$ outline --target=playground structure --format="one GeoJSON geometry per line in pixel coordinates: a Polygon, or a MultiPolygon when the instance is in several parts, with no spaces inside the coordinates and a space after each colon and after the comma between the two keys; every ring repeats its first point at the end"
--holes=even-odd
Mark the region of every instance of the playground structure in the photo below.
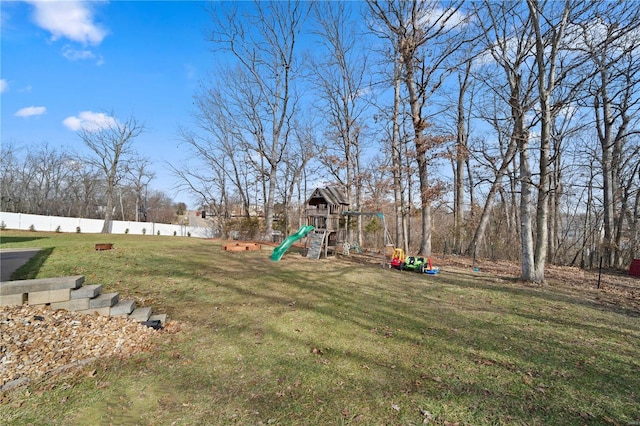
{"type": "MultiPolygon", "coordinates": [[[[342,216],[372,216],[377,217],[380,221],[383,227],[383,233],[384,243],[383,241],[384,250],[381,250],[382,260],[382,267],[385,268],[387,255],[391,255],[393,253],[387,253],[387,248],[393,246],[387,227],[386,221],[383,212],[365,212],[345,211],[342,216]]],[[[346,233],[346,220],[345,222],[345,235],[346,233]]]]}
{"type": "MultiPolygon", "coordinates": [[[[383,226],[384,245],[386,249],[390,240],[384,216],[382,212],[359,212],[348,210],[349,204],[345,195],[337,187],[327,187],[325,188],[316,188],[308,199],[306,211],[307,225],[314,227],[314,232],[309,234],[307,256],[318,260],[322,256],[327,257],[331,254],[336,255],[339,247],[343,247],[343,253],[348,254],[348,249],[355,246],[348,239],[348,216],[373,216],[378,218],[383,226]]],[[[382,261],[382,266],[385,266],[387,253],[381,249],[382,261]]]]}
{"type": "Polygon", "coordinates": [[[294,234],[290,235],[277,247],[273,251],[271,257],[270,257],[272,261],[279,261],[282,257],[285,252],[292,246],[294,242],[306,236],[310,232],[315,228],[307,225],[308,226],[303,226],[294,234]]]}
{"type": "MultiPolygon", "coordinates": [[[[275,261],[280,260],[285,251],[289,249],[294,242],[302,238],[307,237],[305,241],[305,250],[307,257],[317,259],[337,254],[339,247],[345,247],[347,240],[347,221],[345,215],[370,215],[367,213],[349,212],[349,203],[345,195],[338,188],[329,186],[324,188],[316,188],[307,200],[305,213],[307,225],[301,227],[296,233],[286,238],[284,242],[274,250],[271,259],[275,261]]],[[[372,213],[378,216],[382,214],[372,213]]],[[[385,218],[382,216],[383,224],[385,218]]]]}
{"type": "Polygon", "coordinates": [[[336,254],[338,249],[338,245],[346,240],[347,234],[346,226],[340,226],[343,221],[343,213],[347,211],[349,204],[345,195],[337,187],[328,187],[324,188],[316,188],[307,201],[306,214],[307,226],[312,226],[313,230],[307,241],[307,256],[318,260],[322,254],[325,258],[330,254],[336,254]]]}
{"type": "MultiPolygon", "coordinates": [[[[345,195],[336,187],[315,188],[307,201],[306,212],[306,225],[301,226],[297,232],[287,237],[272,253],[271,260],[279,261],[287,250],[297,241],[306,237],[304,244],[306,256],[313,259],[337,254],[339,246],[343,248],[343,254],[348,254],[350,248],[355,247],[360,248],[348,241],[348,216],[356,217],[361,216],[375,217],[381,222],[383,235],[383,246],[381,250],[381,265],[384,269],[388,266],[387,259],[391,255],[391,264],[400,269],[407,265],[403,249],[394,249],[383,212],[360,212],[348,210],[349,204],[345,195]]],[[[432,266],[430,258],[420,258],[424,264],[423,268],[418,265],[419,272],[435,274],[440,270],[432,266]]],[[[412,269],[415,260],[405,269],[412,269]]]]}

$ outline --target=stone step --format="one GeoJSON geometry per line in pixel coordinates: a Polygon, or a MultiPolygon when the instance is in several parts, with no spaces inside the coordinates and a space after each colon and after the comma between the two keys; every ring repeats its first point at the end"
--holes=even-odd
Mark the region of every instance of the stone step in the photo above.
{"type": "Polygon", "coordinates": [[[122,300],[124,301],[119,301],[116,305],[112,306],[110,312],[110,316],[125,316],[130,314],[135,310],[136,305],[134,300],[122,300]]]}
{"type": "Polygon", "coordinates": [[[109,307],[109,308],[114,306],[118,303],[119,299],[119,293],[106,293],[102,294],[95,298],[90,300],[89,304],[89,308],[91,309],[109,307]]]}
{"type": "Polygon", "coordinates": [[[74,276],[0,282],[0,306],[9,305],[21,305],[26,302],[36,304],[46,304],[55,309],[63,309],[71,311],[109,316],[127,316],[132,319],[141,322],[159,322],[163,328],[167,322],[167,314],[158,314],[152,315],[152,307],[136,307],[135,300],[119,300],[119,293],[108,293],[102,294],[102,284],[93,284],[84,286],[85,276],[74,276]]]}
{"type": "Polygon", "coordinates": [[[149,317],[149,321],[156,321],[156,320],[160,321],[161,325],[164,327],[166,323],[167,315],[168,314],[154,314],[149,317]]]}
{"type": "Polygon", "coordinates": [[[72,289],[70,297],[72,299],[76,299],[87,298],[91,299],[95,298],[101,294],[102,289],[102,285],[98,284],[89,285],[83,286],[75,290],[72,289]]]}
{"type": "Polygon", "coordinates": [[[0,296],[0,306],[19,306],[23,304],[27,301],[27,293],[21,293],[17,294],[4,295],[0,296]]]}
{"type": "Polygon", "coordinates": [[[77,276],[73,276],[46,278],[25,280],[7,281],[0,283],[0,296],[16,295],[18,294],[57,290],[66,289],[76,289],[81,287],[86,277],[79,275],[77,276]]]}
{"type": "Polygon", "coordinates": [[[79,298],[73,299],[73,298],[66,301],[51,303],[50,306],[53,309],[63,309],[69,311],[84,311],[89,309],[89,301],[92,299],[86,298],[79,298]]]}
{"type": "Polygon", "coordinates": [[[41,305],[53,303],[58,302],[68,301],[70,297],[71,288],[63,288],[63,289],[29,292],[27,296],[27,302],[31,305],[41,305]]]}
{"type": "Polygon", "coordinates": [[[129,318],[139,321],[147,321],[151,315],[152,311],[152,307],[139,307],[141,308],[136,308],[129,316],[129,318]]]}

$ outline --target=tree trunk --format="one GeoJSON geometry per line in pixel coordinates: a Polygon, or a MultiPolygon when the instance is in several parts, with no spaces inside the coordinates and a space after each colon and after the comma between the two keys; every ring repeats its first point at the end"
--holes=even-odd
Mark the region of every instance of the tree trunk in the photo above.
{"type": "Polygon", "coordinates": [[[496,173],[495,179],[492,184],[486,198],[482,213],[472,239],[466,251],[467,255],[473,255],[474,257],[478,254],[477,249],[482,243],[490,218],[494,200],[502,181],[504,175],[515,156],[517,143],[515,135],[511,139],[510,145],[500,166],[496,173]]]}
{"type": "Polygon", "coordinates": [[[468,88],[468,82],[471,65],[471,61],[467,60],[465,68],[465,72],[463,78],[459,79],[459,87],[457,109],[457,119],[456,123],[457,135],[455,154],[454,198],[454,234],[453,251],[460,254],[462,250],[462,232],[464,221],[464,181],[465,183],[464,171],[465,163],[468,157],[468,133],[465,109],[465,95],[468,88]]]}
{"type": "Polygon", "coordinates": [[[105,217],[101,233],[110,233],[110,225],[112,218],[113,214],[114,202],[114,198],[113,194],[114,190],[112,180],[111,178],[107,184],[106,193],[106,199],[107,203],[106,204],[105,217]]]}
{"type": "Polygon", "coordinates": [[[520,225],[521,247],[521,263],[522,269],[521,274],[521,278],[525,281],[535,282],[536,278],[535,271],[533,229],[531,207],[532,203],[531,198],[531,173],[529,165],[528,136],[523,136],[519,143],[520,169],[520,185],[521,189],[520,208],[520,225]]]}
{"type": "Polygon", "coordinates": [[[405,207],[404,198],[404,194],[402,188],[402,175],[401,171],[402,165],[402,161],[400,143],[400,129],[399,120],[401,96],[401,67],[400,63],[397,59],[394,63],[394,101],[392,117],[392,139],[391,144],[392,166],[392,172],[395,210],[395,233],[396,247],[402,247],[406,252],[408,251],[407,242],[405,238],[405,230],[404,211],[405,207]]]}
{"type": "Polygon", "coordinates": [[[414,78],[413,65],[411,62],[414,56],[410,55],[407,57],[403,58],[405,71],[405,83],[408,89],[412,123],[414,132],[413,136],[416,151],[420,191],[421,207],[421,236],[419,254],[426,256],[431,255],[431,200],[429,188],[428,169],[428,164],[426,156],[426,143],[424,133],[426,126],[425,120],[421,117],[421,107],[419,95],[414,78]]]}

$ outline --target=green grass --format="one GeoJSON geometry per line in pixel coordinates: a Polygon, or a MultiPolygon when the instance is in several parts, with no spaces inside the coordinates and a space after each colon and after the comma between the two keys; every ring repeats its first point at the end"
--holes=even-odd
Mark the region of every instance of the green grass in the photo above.
{"type": "Polygon", "coordinates": [[[105,291],[116,291],[167,315],[182,326],[180,333],[159,333],[156,350],[125,360],[101,360],[78,371],[40,381],[4,394],[0,406],[0,424],[148,425],[253,424],[420,424],[515,425],[640,424],[640,324],[638,318],[598,305],[553,285],[542,288],[530,287],[510,279],[459,270],[428,276],[391,270],[342,258],[314,261],[290,252],[279,262],[269,261],[270,250],[236,253],[222,251],[219,242],[180,237],[67,234],[2,231],[0,247],[40,247],[48,250],[18,271],[20,278],[83,274],[88,283],[102,283],[105,291]],[[115,251],[95,252],[94,243],[114,242],[115,251]]]}

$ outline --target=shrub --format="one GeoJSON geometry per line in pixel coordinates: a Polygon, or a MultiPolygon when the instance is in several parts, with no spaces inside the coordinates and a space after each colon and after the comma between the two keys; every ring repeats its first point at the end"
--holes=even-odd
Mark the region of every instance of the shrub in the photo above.
{"type": "Polygon", "coordinates": [[[158,230],[157,233],[158,236],[160,236],[160,230],[158,230]]]}
{"type": "Polygon", "coordinates": [[[125,234],[128,234],[129,232],[129,228],[126,228],[125,230],[125,234]]]}
{"type": "Polygon", "coordinates": [[[175,235],[176,237],[177,233],[174,229],[173,234],[174,237],[175,235]]]}
{"type": "Polygon", "coordinates": [[[76,226],[76,233],[81,233],[81,229],[79,225],[77,228],[76,226]]]}
{"type": "Polygon", "coordinates": [[[4,221],[3,220],[0,224],[0,230],[4,230],[6,229],[6,225],[4,221]]]}
{"type": "Polygon", "coordinates": [[[56,230],[54,231],[57,233],[61,233],[61,226],[57,226],[56,230]]]}
{"type": "Polygon", "coordinates": [[[146,228],[143,228],[142,230],[142,234],[145,235],[146,235],[146,228]]]}
{"type": "Polygon", "coordinates": [[[189,231],[187,234],[188,237],[191,237],[191,233],[189,231]]]}
{"type": "Polygon", "coordinates": [[[35,232],[33,231],[35,231],[35,227],[32,223],[29,227],[29,231],[35,232]]]}
{"type": "Polygon", "coordinates": [[[224,231],[226,235],[232,235],[233,239],[250,240],[256,239],[259,235],[262,223],[260,218],[254,217],[249,218],[245,217],[240,219],[235,219],[227,221],[224,231]]]}

